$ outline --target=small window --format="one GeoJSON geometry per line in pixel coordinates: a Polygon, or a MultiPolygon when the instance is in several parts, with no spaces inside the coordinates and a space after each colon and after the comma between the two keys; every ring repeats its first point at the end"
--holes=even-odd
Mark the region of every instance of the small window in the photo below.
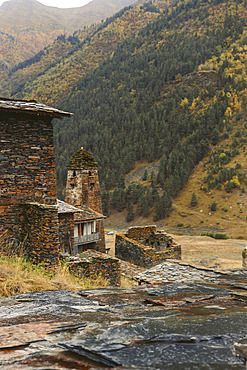
{"type": "Polygon", "coordinates": [[[89,176],[92,176],[92,174],[90,170],[89,172],[89,176]]]}
{"type": "Polygon", "coordinates": [[[82,236],[86,234],[84,234],[85,231],[83,222],[82,224],[78,224],[78,236],[82,236]]]}
{"type": "Polygon", "coordinates": [[[73,177],[76,177],[76,171],[74,169],[73,173],[73,177]]]}

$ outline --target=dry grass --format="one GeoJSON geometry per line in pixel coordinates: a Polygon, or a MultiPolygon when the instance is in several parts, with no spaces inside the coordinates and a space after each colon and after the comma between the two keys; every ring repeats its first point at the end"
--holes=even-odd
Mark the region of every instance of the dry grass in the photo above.
{"type": "Polygon", "coordinates": [[[175,241],[181,244],[182,248],[182,260],[183,262],[215,268],[218,268],[224,270],[242,267],[242,251],[247,242],[246,240],[231,239],[225,240],[218,240],[205,236],[172,235],[175,241]]]}
{"type": "Polygon", "coordinates": [[[109,286],[108,282],[99,276],[94,278],[85,278],[81,279],[74,276],[70,273],[65,265],[59,266],[55,274],[51,272],[41,265],[35,265],[28,261],[24,257],[16,256],[12,257],[8,256],[0,256],[0,296],[9,296],[43,290],[53,290],[64,289],[74,291],[81,289],[85,289],[109,286]]]}
{"type": "Polygon", "coordinates": [[[19,294],[45,290],[52,290],[65,289],[75,291],[79,289],[86,289],[100,287],[104,287],[109,285],[108,281],[98,276],[90,278],[79,278],[72,275],[68,270],[66,264],[61,264],[56,270],[56,272],[51,272],[44,264],[35,265],[25,257],[25,243],[21,244],[17,244],[16,241],[9,240],[7,234],[3,233],[0,236],[0,296],[5,297],[19,294]]]}

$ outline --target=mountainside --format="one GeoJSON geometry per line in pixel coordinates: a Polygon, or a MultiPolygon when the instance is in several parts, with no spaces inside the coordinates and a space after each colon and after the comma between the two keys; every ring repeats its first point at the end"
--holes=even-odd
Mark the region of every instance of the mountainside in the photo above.
{"type": "MultiPolygon", "coordinates": [[[[63,165],[70,156],[74,146],[78,147],[82,144],[93,152],[101,166],[101,178],[106,188],[103,197],[106,213],[111,208],[126,212],[128,221],[133,220],[133,213],[148,217],[152,210],[156,221],[169,215],[173,200],[178,196],[190,177],[191,173],[208,152],[212,152],[211,157],[205,162],[202,182],[195,193],[221,192],[227,198],[236,192],[244,194],[246,183],[245,143],[247,139],[245,121],[246,114],[245,105],[246,94],[245,89],[245,39],[246,10],[245,4],[214,1],[209,3],[197,0],[176,3],[143,29],[120,45],[108,61],[80,80],[61,105],[76,113],[72,123],[68,121],[62,126],[57,125],[56,140],[58,179],[63,180],[63,165]],[[132,184],[124,189],[124,176],[136,167],[136,163],[145,161],[152,162],[158,161],[160,170],[143,177],[142,185],[132,184]],[[106,191],[114,188],[113,194],[106,191]]],[[[209,195],[208,204],[208,212],[215,213],[218,206],[209,195]]],[[[245,221],[246,213],[242,212],[237,216],[245,221]]],[[[229,209],[222,205],[221,209],[229,209]]],[[[198,206],[193,204],[191,209],[198,206]]]]}
{"type": "MultiPolygon", "coordinates": [[[[73,48],[69,39],[63,40],[67,53],[63,58],[60,51],[53,67],[49,65],[47,52],[36,62],[17,67],[10,74],[10,80],[16,78],[17,91],[11,90],[20,97],[37,97],[74,113],[74,118],[64,120],[55,125],[55,141],[57,173],[60,195],[65,184],[66,164],[75,151],[82,146],[93,153],[100,166],[100,174],[103,187],[102,197],[105,214],[117,214],[120,223],[131,222],[140,223],[147,219],[159,222],[170,215],[166,221],[167,225],[181,227],[195,227],[207,230],[226,230],[240,225],[234,235],[241,236],[247,233],[243,230],[240,234],[239,227],[246,224],[246,212],[247,164],[246,157],[247,129],[246,122],[247,78],[247,42],[246,25],[247,9],[245,1],[203,0],[188,0],[175,2],[167,8],[167,1],[156,0],[151,3],[140,5],[133,9],[124,10],[100,26],[77,34],[78,40],[73,48]],[[25,83],[26,68],[35,77],[25,83]],[[23,78],[23,84],[18,84],[18,77],[23,78]],[[42,69],[42,59],[47,68],[42,69]],[[36,74],[41,67],[41,74],[36,74]]],[[[58,39],[50,48],[51,55],[63,45],[58,39]]]]}
{"type": "Polygon", "coordinates": [[[17,98],[22,97],[35,99],[57,105],[58,101],[62,99],[64,95],[68,95],[77,80],[90,71],[94,69],[108,57],[113,53],[118,44],[139,30],[149,22],[159,15],[158,11],[151,11],[146,7],[139,5],[135,7],[127,7],[106,20],[105,22],[88,27],[83,30],[76,32],[70,37],[60,36],[50,45],[30,59],[20,63],[9,71],[0,81],[0,95],[3,94],[17,98]]]}
{"type": "Polygon", "coordinates": [[[133,4],[136,0],[93,0],[88,4],[79,8],[63,9],[46,6],[35,0],[11,0],[2,4],[0,8],[0,41],[1,45],[0,58],[0,72],[6,72],[16,64],[35,55],[39,51],[52,42],[59,34],[70,33],[110,16],[125,6],[133,4]]]}

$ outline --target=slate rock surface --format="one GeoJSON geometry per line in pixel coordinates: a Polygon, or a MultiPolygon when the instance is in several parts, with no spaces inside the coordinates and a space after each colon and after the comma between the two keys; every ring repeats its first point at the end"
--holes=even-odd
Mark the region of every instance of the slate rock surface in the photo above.
{"type": "Polygon", "coordinates": [[[115,287],[79,291],[75,294],[67,291],[46,291],[0,299],[0,369],[96,369],[104,368],[133,369],[245,369],[244,362],[246,358],[247,312],[246,300],[238,299],[241,292],[245,293],[246,281],[243,275],[240,280],[237,275],[231,277],[222,275],[216,282],[209,281],[189,282],[184,283],[174,282],[152,285],[141,285],[128,290],[115,287]],[[241,280],[241,286],[234,289],[241,280]]]}

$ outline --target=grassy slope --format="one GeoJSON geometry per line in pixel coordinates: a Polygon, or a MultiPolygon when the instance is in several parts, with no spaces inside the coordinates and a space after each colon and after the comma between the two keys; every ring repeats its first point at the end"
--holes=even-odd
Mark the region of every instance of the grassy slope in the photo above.
{"type": "MultiPolygon", "coordinates": [[[[190,177],[188,182],[180,192],[177,198],[173,200],[172,212],[168,218],[155,222],[158,226],[170,231],[182,234],[193,234],[198,235],[204,232],[217,232],[224,233],[233,238],[247,239],[247,230],[246,226],[247,214],[247,186],[246,193],[242,193],[240,188],[234,189],[232,193],[228,193],[224,190],[213,189],[212,191],[206,192],[200,189],[205,175],[205,171],[202,164],[210,157],[206,156],[202,162],[195,168],[190,177]],[[190,202],[193,191],[197,194],[198,204],[196,207],[191,207],[190,202]],[[210,206],[213,202],[217,202],[217,208],[215,212],[210,211],[210,206]]],[[[127,223],[125,219],[126,215],[126,210],[121,213],[114,211],[106,221],[106,226],[111,227],[128,227],[134,225],[154,224],[153,218],[154,212],[148,218],[144,218],[136,216],[133,222],[127,223]]],[[[243,152],[234,158],[232,165],[235,164],[235,161],[241,163],[244,171],[247,171],[247,155],[243,152]]],[[[225,140],[215,147],[214,149],[220,146],[226,146],[229,140],[225,140]]]]}
{"type": "MultiPolygon", "coordinates": [[[[224,233],[233,238],[247,239],[246,216],[247,218],[247,193],[241,193],[240,189],[236,189],[230,194],[223,190],[214,189],[212,192],[206,193],[200,189],[204,175],[202,161],[194,170],[190,177],[188,182],[180,192],[178,197],[173,200],[172,212],[168,218],[155,222],[153,220],[154,212],[147,218],[136,216],[133,222],[127,223],[125,219],[127,211],[120,213],[115,210],[105,222],[106,226],[111,227],[122,227],[124,228],[136,225],[154,224],[168,231],[183,234],[199,235],[204,232],[217,232],[224,233]],[[198,204],[195,208],[189,205],[193,191],[197,194],[198,204]],[[217,202],[217,208],[215,212],[210,211],[210,206],[213,201],[217,202]],[[179,224],[184,226],[178,227],[179,224]]],[[[241,159],[239,156],[239,162],[244,163],[247,167],[247,159],[246,156],[241,159]]]]}

